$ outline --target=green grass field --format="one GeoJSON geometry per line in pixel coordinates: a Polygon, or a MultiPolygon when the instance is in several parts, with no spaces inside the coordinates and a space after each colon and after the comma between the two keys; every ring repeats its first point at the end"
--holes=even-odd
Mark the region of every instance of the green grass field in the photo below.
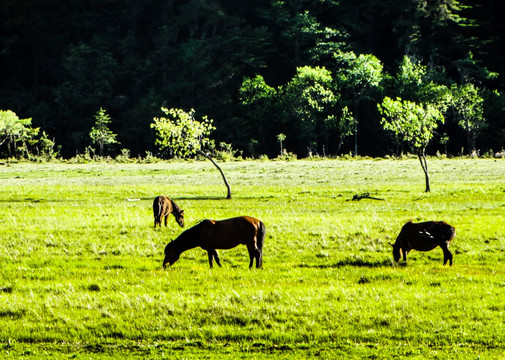
{"type": "Polygon", "coordinates": [[[505,359],[505,160],[483,159],[431,159],[430,163],[432,192],[424,194],[424,178],[418,160],[358,160],[240,161],[221,164],[232,187],[233,199],[228,200],[220,175],[210,162],[166,162],[150,164],[0,164],[0,358],[103,359],[123,358],[140,359],[260,359],[273,358],[300,359],[314,358],[331,359],[505,359]],[[209,270],[206,253],[199,248],[188,251],[171,268],[161,270],[164,246],[182,231],[171,216],[168,228],[153,229],[152,200],[156,195],[170,195],[186,212],[186,229],[206,218],[220,219],[242,215],[256,216],[267,225],[263,270],[249,270],[246,247],[219,252],[224,267],[209,270]],[[443,254],[439,248],[427,253],[411,251],[407,264],[393,265],[390,245],[407,220],[445,220],[458,229],[453,244],[454,266],[442,266],[443,254]],[[364,192],[385,200],[350,201],[353,196],[364,192]]]}

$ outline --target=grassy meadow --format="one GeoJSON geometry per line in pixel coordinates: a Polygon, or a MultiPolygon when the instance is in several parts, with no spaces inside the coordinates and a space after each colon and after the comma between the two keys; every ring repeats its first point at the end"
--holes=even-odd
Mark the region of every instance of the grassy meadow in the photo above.
{"type": "Polygon", "coordinates": [[[25,163],[0,165],[0,359],[107,359],[120,358],[141,359],[264,359],[268,358],[311,359],[501,359],[505,354],[505,160],[485,159],[429,159],[432,193],[424,193],[424,176],[417,159],[393,160],[340,160],[250,161],[228,162],[221,165],[232,187],[233,200],[225,200],[226,190],[219,174],[210,162],[164,162],[149,164],[43,164],[25,163]],[[170,196],[185,210],[186,229],[206,218],[221,219],[245,214],[261,219],[267,227],[262,270],[249,270],[246,247],[218,251],[224,267],[209,270],[206,252],[199,248],[183,253],[179,261],[165,271],[161,268],[164,246],[182,231],[171,216],[167,228],[153,229],[152,199],[159,194],[170,196]],[[454,253],[454,266],[442,266],[443,254],[439,248],[427,253],[411,251],[407,264],[393,265],[389,242],[394,242],[404,222],[408,221],[445,220],[458,229],[450,250],[454,253]],[[384,200],[351,201],[353,196],[365,193],[384,200]]]}

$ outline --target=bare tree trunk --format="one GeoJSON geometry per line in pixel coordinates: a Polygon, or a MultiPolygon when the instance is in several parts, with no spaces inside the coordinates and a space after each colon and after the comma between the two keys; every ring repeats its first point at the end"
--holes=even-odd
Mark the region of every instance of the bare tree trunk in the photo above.
{"type": "Polygon", "coordinates": [[[223,172],[219,166],[217,164],[209,155],[204,152],[200,150],[197,151],[206,158],[213,163],[213,164],[219,171],[227,188],[227,199],[231,199],[232,197],[231,192],[231,188],[223,172]]]}
{"type": "Polygon", "coordinates": [[[358,155],[358,128],[356,124],[356,126],[354,136],[355,143],[354,150],[354,156],[357,157],[358,155]]]}
{"type": "Polygon", "coordinates": [[[336,154],[338,157],[340,149],[343,143],[343,139],[344,138],[340,137],[337,145],[336,154]]]}
{"type": "Polygon", "coordinates": [[[425,175],[425,177],[426,187],[425,192],[429,192],[431,191],[430,186],[429,174],[428,169],[426,157],[424,150],[424,149],[419,151],[418,156],[420,162],[425,175]]]}

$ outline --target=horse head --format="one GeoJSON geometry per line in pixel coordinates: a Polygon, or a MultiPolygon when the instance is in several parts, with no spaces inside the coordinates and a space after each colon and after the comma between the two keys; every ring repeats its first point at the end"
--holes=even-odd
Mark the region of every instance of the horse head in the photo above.
{"type": "Polygon", "coordinates": [[[401,248],[395,243],[396,244],[389,243],[389,245],[391,245],[393,249],[393,257],[395,262],[399,262],[399,261],[401,257],[401,248]]]}
{"type": "Polygon", "coordinates": [[[170,266],[178,260],[180,256],[180,252],[177,251],[174,247],[174,242],[172,241],[167,244],[167,245],[165,249],[165,257],[163,261],[163,268],[166,268],[167,263],[170,266]]]}
{"type": "Polygon", "coordinates": [[[174,213],[176,220],[180,227],[184,227],[184,210],[181,210],[177,215],[174,211],[174,213]]]}

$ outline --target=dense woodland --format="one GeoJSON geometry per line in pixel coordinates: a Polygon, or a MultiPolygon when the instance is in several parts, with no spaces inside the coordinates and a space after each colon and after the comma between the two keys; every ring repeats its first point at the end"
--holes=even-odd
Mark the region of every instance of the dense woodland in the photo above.
{"type": "MultiPolygon", "coordinates": [[[[30,118],[46,139],[53,139],[62,157],[69,157],[82,153],[92,144],[90,136],[98,112],[103,108],[110,117],[110,129],[118,142],[105,149],[111,156],[127,148],[132,156],[159,155],[151,125],[153,118],[162,115],[161,108],[195,109],[198,118],[208,114],[216,128],[212,135],[216,145],[241,150],[244,156],[278,156],[280,139],[285,148],[299,156],[356,153],[360,155],[380,156],[410,151],[382,126],[379,106],[385,97],[405,99],[419,104],[436,103],[443,110],[444,120],[436,130],[427,151],[456,155],[477,150],[481,154],[500,151],[505,147],[505,52],[505,2],[494,0],[368,0],[294,0],[290,1],[260,0],[241,1],[231,0],[66,0],[1,0],[0,5],[0,110],[13,110],[21,119],[30,118]]],[[[8,155],[8,141],[0,139],[0,156],[8,155]]]]}

